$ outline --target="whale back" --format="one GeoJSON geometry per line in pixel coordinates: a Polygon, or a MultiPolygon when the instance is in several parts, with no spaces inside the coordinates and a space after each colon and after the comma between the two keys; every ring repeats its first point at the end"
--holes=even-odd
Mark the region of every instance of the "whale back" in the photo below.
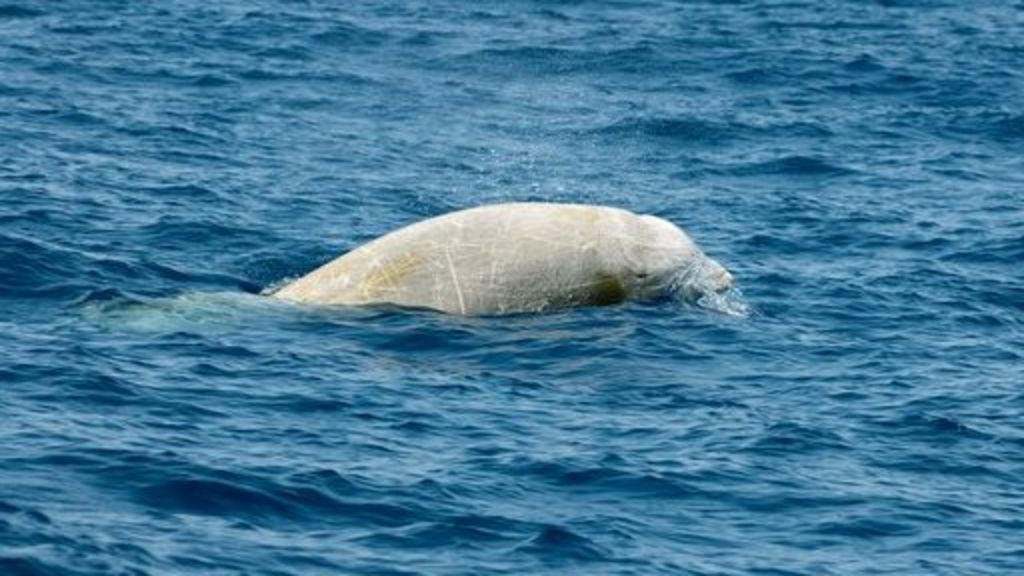
{"type": "Polygon", "coordinates": [[[633,297],[646,297],[661,289],[697,250],[684,232],[660,218],[655,223],[624,210],[608,207],[566,204],[517,203],[486,206],[451,213],[412,224],[370,242],[326,264],[274,293],[274,297],[314,304],[366,305],[383,303],[463,314],[495,314],[538,311],[572,306],[612,304],[633,297]]]}

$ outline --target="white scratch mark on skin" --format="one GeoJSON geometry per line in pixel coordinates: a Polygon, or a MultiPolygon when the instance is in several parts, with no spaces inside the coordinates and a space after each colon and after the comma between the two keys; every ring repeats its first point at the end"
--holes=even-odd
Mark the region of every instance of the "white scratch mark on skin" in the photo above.
{"type": "Polygon", "coordinates": [[[451,257],[449,248],[446,244],[444,251],[448,266],[449,272],[453,282],[459,305],[461,314],[466,315],[466,309],[458,278],[451,257]]]}

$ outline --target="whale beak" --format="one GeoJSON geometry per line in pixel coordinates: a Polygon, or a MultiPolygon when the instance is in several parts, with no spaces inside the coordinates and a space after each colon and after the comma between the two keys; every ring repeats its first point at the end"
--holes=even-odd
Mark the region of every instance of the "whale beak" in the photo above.
{"type": "Polygon", "coordinates": [[[716,293],[720,294],[728,291],[734,286],[735,280],[732,274],[723,266],[717,262],[709,259],[708,266],[707,277],[709,281],[709,287],[716,293]]]}
{"type": "Polygon", "coordinates": [[[728,291],[734,286],[735,280],[733,276],[729,271],[722,267],[720,271],[715,275],[714,280],[716,287],[716,292],[721,293],[728,291]]]}

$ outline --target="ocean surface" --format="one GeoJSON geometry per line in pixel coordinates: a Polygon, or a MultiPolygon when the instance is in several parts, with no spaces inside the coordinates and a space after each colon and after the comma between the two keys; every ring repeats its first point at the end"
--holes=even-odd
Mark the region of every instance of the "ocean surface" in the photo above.
{"type": "Polygon", "coordinates": [[[1024,575],[1024,3],[1018,1],[509,1],[6,1],[0,14],[0,575],[288,575],[369,574],[1024,575]],[[530,315],[467,318],[395,308],[325,309],[279,303],[259,294],[396,227],[456,209],[513,199],[604,204],[668,218],[735,274],[748,315],[671,302],[649,302],[530,315]]]}

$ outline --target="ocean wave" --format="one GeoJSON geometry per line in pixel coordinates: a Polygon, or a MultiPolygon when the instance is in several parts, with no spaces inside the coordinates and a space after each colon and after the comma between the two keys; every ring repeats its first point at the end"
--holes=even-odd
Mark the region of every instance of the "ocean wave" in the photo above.
{"type": "Polygon", "coordinates": [[[1022,229],[1019,8],[997,3],[964,6],[949,2],[529,2],[469,6],[452,1],[321,4],[305,2],[137,3],[68,1],[0,5],[0,423],[0,573],[51,574],[730,574],[1013,573],[1020,564],[1020,473],[1024,451],[1022,229]],[[420,310],[299,306],[265,297],[266,290],[400,225],[483,202],[525,200],[605,204],[660,215],[684,227],[731,270],[741,290],[682,305],[672,299],[496,318],[464,318],[420,310]]]}
{"type": "Polygon", "coordinates": [[[821,158],[793,155],[766,161],[747,163],[728,168],[727,173],[732,175],[744,177],[778,175],[806,177],[837,177],[855,174],[855,170],[821,158]]]}

